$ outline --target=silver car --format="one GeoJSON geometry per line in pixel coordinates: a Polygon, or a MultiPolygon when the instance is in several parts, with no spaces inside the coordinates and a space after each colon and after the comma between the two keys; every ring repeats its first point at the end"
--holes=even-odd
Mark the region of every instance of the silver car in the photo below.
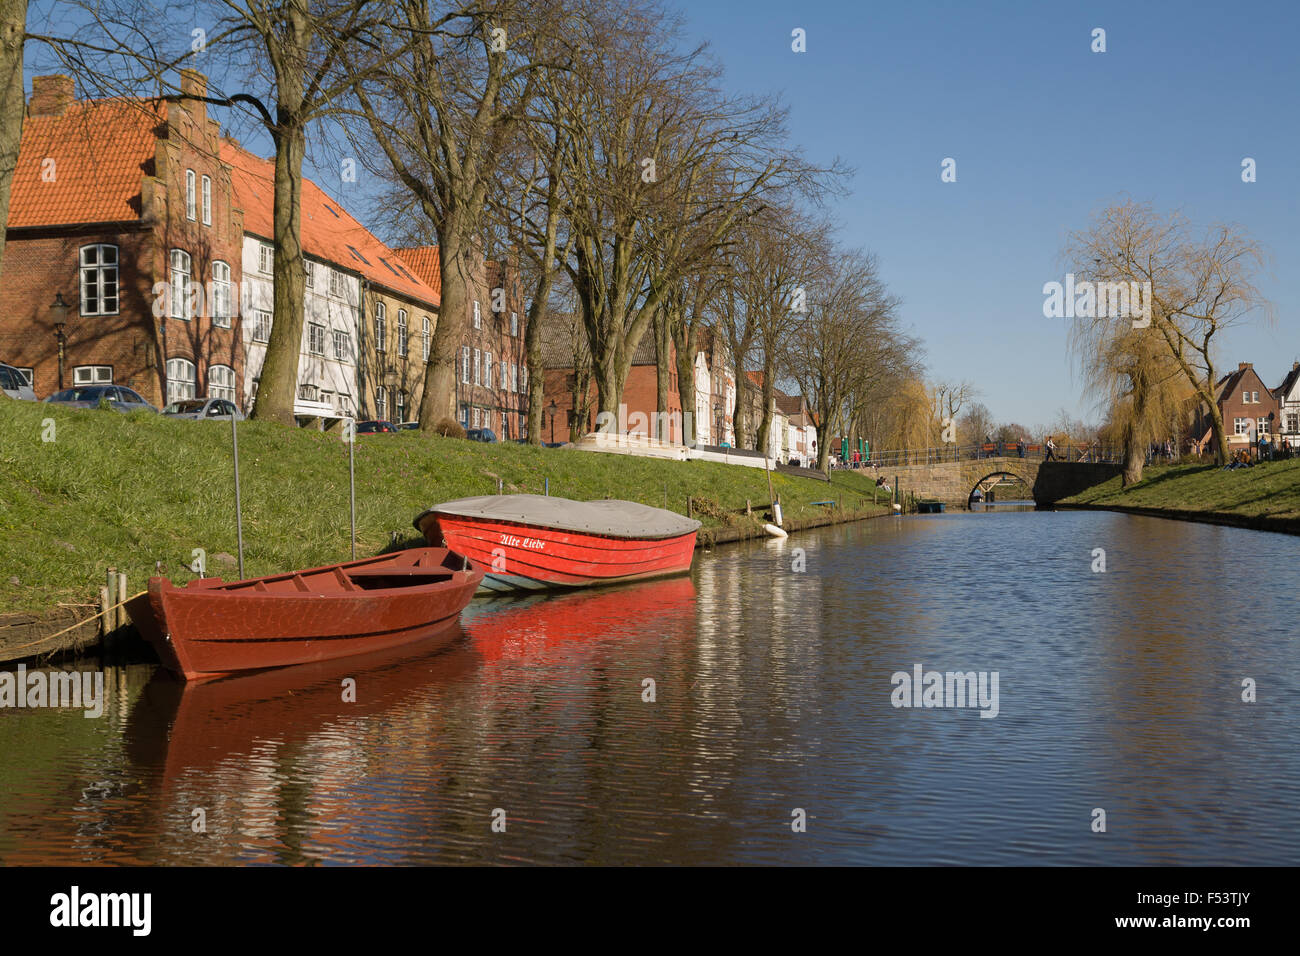
{"type": "Polygon", "coordinates": [[[164,408],[163,414],[169,417],[197,420],[203,419],[229,421],[232,416],[238,421],[244,420],[244,416],[232,402],[218,398],[196,398],[172,402],[164,408]]]}
{"type": "Polygon", "coordinates": [[[0,390],[7,396],[11,398],[32,401],[38,401],[35,393],[25,376],[16,368],[0,363],[0,390]]]}
{"type": "Polygon", "coordinates": [[[97,408],[101,401],[107,401],[110,407],[117,411],[126,412],[145,410],[157,413],[158,410],[132,389],[122,386],[107,384],[78,386],[57,392],[47,398],[45,402],[58,404],[78,408],[97,408]]]}

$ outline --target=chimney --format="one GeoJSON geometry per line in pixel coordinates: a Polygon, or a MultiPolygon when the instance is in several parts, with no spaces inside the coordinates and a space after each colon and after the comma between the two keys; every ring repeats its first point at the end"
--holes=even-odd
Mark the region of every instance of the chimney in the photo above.
{"type": "Polygon", "coordinates": [[[195,70],[183,68],[180,72],[182,95],[188,97],[202,98],[207,96],[207,80],[205,75],[195,70]]]}
{"type": "Polygon", "coordinates": [[[61,116],[75,100],[75,88],[73,79],[70,75],[57,74],[32,77],[32,95],[28,104],[28,116],[61,116]]]}
{"type": "Polygon", "coordinates": [[[1238,370],[1239,372],[1254,368],[1253,367],[1253,363],[1241,362],[1239,365],[1238,370]]]}

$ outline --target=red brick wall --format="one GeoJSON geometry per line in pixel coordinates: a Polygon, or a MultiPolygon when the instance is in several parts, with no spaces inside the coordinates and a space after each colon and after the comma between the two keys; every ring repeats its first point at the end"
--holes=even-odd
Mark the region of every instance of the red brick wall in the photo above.
{"type": "MultiPolygon", "coordinates": [[[[633,365],[625,383],[622,402],[625,407],[625,418],[616,427],[621,434],[635,431],[653,436],[653,417],[657,407],[657,371],[654,365],[633,365]],[[633,420],[637,412],[646,417],[644,424],[640,419],[633,420]]],[[[550,408],[552,401],[556,403],[555,424],[555,441],[569,441],[569,420],[573,405],[569,369],[548,369],[546,373],[543,402],[543,441],[551,441],[550,408]]],[[[667,399],[667,414],[677,416],[671,437],[674,442],[682,442],[680,395],[675,387],[670,387],[667,399]]],[[[585,433],[596,429],[596,387],[593,381],[588,388],[589,409],[588,418],[581,430],[585,433]]]]}

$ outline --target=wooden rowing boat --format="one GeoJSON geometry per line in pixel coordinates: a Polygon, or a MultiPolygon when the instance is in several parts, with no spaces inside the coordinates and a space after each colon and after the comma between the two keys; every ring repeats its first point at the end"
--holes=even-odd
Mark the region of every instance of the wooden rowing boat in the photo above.
{"type": "Polygon", "coordinates": [[[346,563],[233,582],[213,578],[199,579],[179,587],[164,577],[150,578],[148,591],[127,604],[127,610],[141,635],[152,644],[164,664],[192,681],[252,670],[315,662],[386,649],[425,639],[455,636],[454,624],[482,581],[483,569],[448,549],[431,547],[401,551],[346,563]]]}

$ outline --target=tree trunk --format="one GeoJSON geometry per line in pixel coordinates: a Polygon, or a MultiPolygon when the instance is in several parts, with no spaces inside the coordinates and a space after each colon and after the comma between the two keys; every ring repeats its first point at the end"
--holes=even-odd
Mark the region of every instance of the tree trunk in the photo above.
{"type": "MultiPolygon", "coordinates": [[[[467,258],[473,255],[473,244],[463,240],[460,218],[452,214],[443,220],[443,228],[438,229],[439,247],[439,264],[442,282],[438,321],[435,330],[429,361],[426,366],[424,387],[419,418],[422,430],[432,429],[444,418],[457,419],[456,397],[457,369],[460,349],[464,340],[473,264],[467,258]]],[[[530,370],[530,402],[532,374],[530,370]]]]}
{"type": "Polygon", "coordinates": [[[527,318],[527,327],[525,331],[525,361],[528,372],[528,390],[527,394],[528,412],[528,443],[535,446],[543,443],[542,430],[542,422],[544,403],[545,370],[542,366],[541,351],[542,323],[546,310],[546,299],[549,295],[549,280],[543,280],[539,285],[539,291],[544,281],[546,288],[546,298],[539,294],[534,296],[527,318]]]}
{"type": "Polygon", "coordinates": [[[1140,442],[1134,440],[1131,432],[1125,439],[1122,487],[1126,487],[1141,481],[1145,459],[1145,450],[1140,442]]]}
{"type": "Polygon", "coordinates": [[[294,425],[294,412],[304,319],[304,265],[301,245],[302,165],[305,150],[305,131],[300,119],[301,99],[291,95],[280,100],[277,111],[282,123],[275,132],[275,145],[273,213],[274,259],[273,322],[251,418],[272,421],[287,425],[294,425]]]}
{"type": "Polygon", "coordinates": [[[696,395],[695,378],[696,336],[693,322],[688,322],[682,316],[675,324],[673,330],[673,341],[676,348],[676,366],[678,377],[678,393],[683,412],[683,442],[689,446],[694,446],[698,438],[698,423],[696,419],[696,395]]]}
{"type": "Polygon", "coordinates": [[[672,440],[667,414],[668,398],[671,382],[672,368],[671,357],[672,329],[673,321],[668,309],[662,307],[657,309],[653,322],[656,352],[656,418],[653,436],[661,441],[667,442],[672,440]]]}
{"type": "Polygon", "coordinates": [[[1214,446],[1216,464],[1222,466],[1227,464],[1229,456],[1228,445],[1225,427],[1220,409],[1217,404],[1211,403],[1209,407],[1211,420],[1212,438],[1214,446]]]}
{"type": "Polygon", "coordinates": [[[27,8],[27,0],[0,0],[0,274],[2,274],[6,229],[13,177],[20,149],[25,108],[23,74],[23,49],[27,8]]]}
{"type": "Polygon", "coordinates": [[[774,392],[775,388],[773,380],[774,372],[774,363],[770,355],[765,353],[765,358],[763,370],[762,397],[762,411],[761,418],[757,433],[756,449],[761,451],[766,455],[769,450],[769,438],[773,422],[774,392]]]}

